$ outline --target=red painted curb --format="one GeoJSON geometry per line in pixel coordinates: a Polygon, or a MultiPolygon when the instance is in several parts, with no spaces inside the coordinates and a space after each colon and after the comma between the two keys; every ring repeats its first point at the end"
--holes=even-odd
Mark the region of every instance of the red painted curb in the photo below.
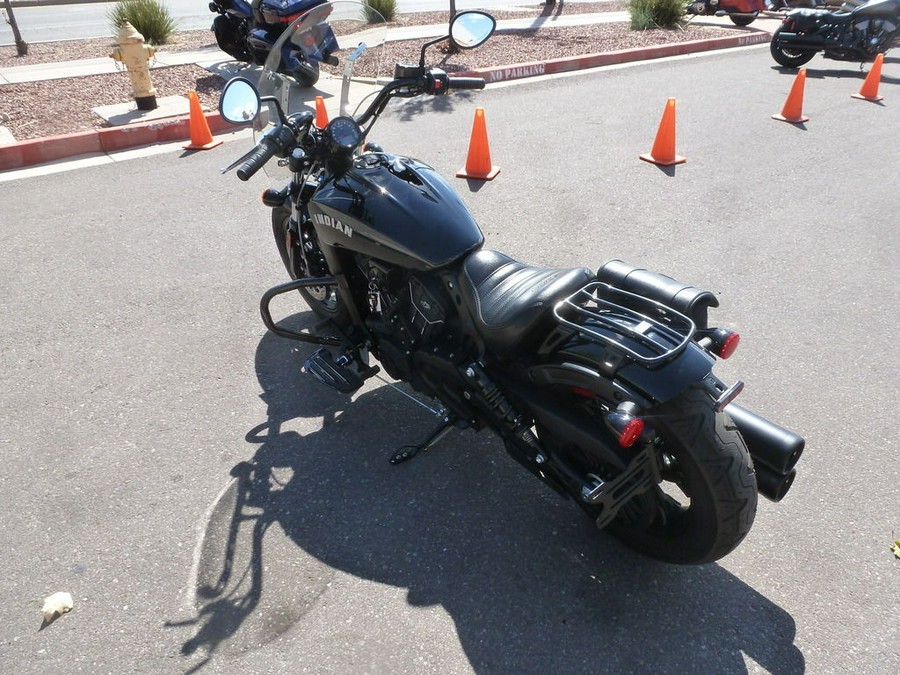
{"type": "MultiPolygon", "coordinates": [[[[190,138],[189,115],[121,127],[103,128],[92,131],[30,140],[0,147],[0,171],[26,167],[84,154],[107,152],[186,139],[190,138]]],[[[469,71],[453,75],[483,77],[488,83],[492,83],[637,61],[765,43],[772,39],[768,32],[752,30],[748,34],[713,39],[602,53],[469,71]]],[[[235,130],[235,126],[225,122],[216,111],[205,115],[211,131],[235,130]]]]}
{"type": "MultiPolygon", "coordinates": [[[[111,152],[143,146],[190,139],[190,116],[186,115],[125,126],[104,128],[83,132],[28,140],[5,146],[0,146],[0,171],[21,168],[85,154],[111,152]]],[[[219,112],[204,114],[211,132],[220,132],[226,130],[236,130],[235,126],[223,120],[219,112]]]]}
{"type": "Polygon", "coordinates": [[[489,83],[493,83],[530,77],[555,74],[577,70],[658,58],[766,43],[770,41],[771,35],[762,31],[756,31],[743,35],[626,50],[593,54],[577,57],[568,57],[542,62],[527,63],[455,73],[452,75],[482,77],[489,83]]]}

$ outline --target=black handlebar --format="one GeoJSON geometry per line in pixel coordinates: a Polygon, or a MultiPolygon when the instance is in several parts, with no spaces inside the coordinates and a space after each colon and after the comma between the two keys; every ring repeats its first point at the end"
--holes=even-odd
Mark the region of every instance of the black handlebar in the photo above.
{"type": "Polygon", "coordinates": [[[283,124],[274,127],[261,138],[255,150],[236,172],[239,179],[246,182],[251,177],[267,162],[274,156],[286,157],[295,143],[297,129],[305,124],[309,124],[314,116],[310,111],[304,111],[303,113],[293,116],[283,124]]]}
{"type": "Polygon", "coordinates": [[[485,88],[486,83],[483,78],[475,77],[449,77],[449,84],[450,88],[459,89],[480,90],[485,88]]]}
{"type": "Polygon", "coordinates": [[[236,172],[239,179],[243,181],[249,180],[267,161],[273,157],[278,149],[275,141],[268,137],[263,137],[253,153],[241,166],[236,172]]]}
{"type": "MultiPolygon", "coordinates": [[[[417,77],[396,79],[385,85],[365,112],[355,120],[362,125],[381,113],[390,98],[395,95],[413,96],[419,93],[427,93],[440,95],[451,89],[483,90],[486,83],[484,79],[479,77],[451,77],[445,72],[439,69],[432,69],[417,77]]],[[[274,156],[286,157],[296,142],[297,135],[303,127],[310,124],[314,116],[309,110],[288,118],[265,134],[249,157],[238,169],[236,173],[240,180],[247,181],[274,156]]]]}

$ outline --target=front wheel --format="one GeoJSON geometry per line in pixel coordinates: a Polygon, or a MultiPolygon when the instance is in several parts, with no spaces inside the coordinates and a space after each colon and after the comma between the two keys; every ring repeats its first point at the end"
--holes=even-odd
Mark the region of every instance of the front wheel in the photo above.
{"type": "MultiPolygon", "coordinates": [[[[275,241],[284,265],[292,279],[313,276],[325,276],[330,274],[315,237],[314,232],[310,232],[308,241],[301,242],[297,234],[290,226],[291,210],[284,207],[279,207],[272,210],[272,224],[275,241]],[[306,270],[306,259],[315,269],[306,270]],[[305,259],[303,253],[304,245],[306,250],[305,259]]],[[[319,317],[330,320],[342,327],[350,324],[350,316],[334,285],[298,289],[312,311],[319,317]]]]}
{"type": "Polygon", "coordinates": [[[700,389],[690,389],[659,408],[652,421],[662,441],[661,450],[663,482],[625,505],[607,529],[629,547],[656,559],[676,564],[700,564],[718,560],[733,550],[747,535],[755,518],[758,496],[755,475],[747,448],[731,419],[724,413],[716,413],[707,394],[700,389]]]}
{"type": "Polygon", "coordinates": [[[798,68],[811,60],[814,56],[816,52],[815,50],[792,48],[779,39],[784,27],[779,27],[774,33],[770,45],[770,52],[773,58],[779,65],[789,68],[798,68]]]}

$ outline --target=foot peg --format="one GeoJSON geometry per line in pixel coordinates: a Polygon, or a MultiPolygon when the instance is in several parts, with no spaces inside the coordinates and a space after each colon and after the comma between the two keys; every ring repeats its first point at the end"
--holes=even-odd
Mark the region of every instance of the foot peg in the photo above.
{"type": "Polygon", "coordinates": [[[361,371],[354,370],[350,367],[354,360],[347,355],[343,355],[336,360],[328,349],[323,348],[312,354],[304,364],[303,371],[312,375],[321,382],[345,394],[350,394],[359,389],[367,378],[376,374],[379,370],[378,366],[368,367],[361,371]]]}

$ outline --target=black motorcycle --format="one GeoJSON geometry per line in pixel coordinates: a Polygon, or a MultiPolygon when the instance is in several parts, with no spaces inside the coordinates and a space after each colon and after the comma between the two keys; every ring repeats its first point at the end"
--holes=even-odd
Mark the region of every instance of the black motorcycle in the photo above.
{"type": "MultiPolygon", "coordinates": [[[[562,496],[572,499],[599,526],[642,553],[672,563],[693,564],[717,560],[734,549],[749,531],[756,514],[758,492],[778,502],[791,487],[804,439],[733,403],[744,384],[725,384],[711,371],[717,358],[728,358],[739,343],[738,333],[708,325],[708,309],[719,304],[714,294],[614,259],[598,268],[548,269],[533,267],[485,246],[481,231],[457,194],[432,168],[416,160],[384,151],[366,138],[390,100],[426,94],[440,96],[452,89],[482,89],[481,78],[455,77],[425,65],[425,49],[418,63],[397,63],[393,78],[362,99],[362,113],[335,116],[323,130],[316,127],[312,110],[282,108],[290,98],[290,81],[268,68],[257,87],[241,78],[228,82],[219,104],[223,117],[236,123],[268,120],[269,127],[252,150],[231,165],[245,181],[273,158],[290,170],[290,183],[264,193],[281,257],[292,279],[265,292],[260,304],[265,326],[282,337],[323,346],[309,357],[303,370],[336,390],[350,394],[381,369],[436,402],[437,426],[421,443],[399,448],[390,459],[395,465],[409,460],[455,428],[493,429],[513,458],[562,496]],[[298,291],[329,328],[295,332],[274,321],[269,306],[274,298],[298,291]]],[[[483,12],[461,12],[450,23],[449,38],[457,48],[475,48],[492,34],[495,20],[483,12]]],[[[347,109],[353,67],[363,55],[379,51],[358,34],[338,37],[345,66],[341,109],[347,109]]],[[[289,39],[301,45],[316,23],[300,18],[289,39]]]]}
{"type": "Polygon", "coordinates": [[[790,11],[779,28],[774,32],[770,45],[771,54],[779,65],[790,68],[797,68],[809,62],[817,52],[822,52],[825,58],[863,63],[873,61],[879,53],[885,53],[897,43],[900,23],[900,0],[872,0],[848,11],[840,11],[820,9],[798,9],[790,11]]]}
{"type": "MultiPolygon", "coordinates": [[[[209,5],[209,10],[217,14],[212,26],[219,48],[237,60],[250,65],[264,65],[269,57],[272,49],[291,23],[312,8],[323,4],[324,0],[220,0],[213,0],[209,5]]],[[[319,62],[328,57],[327,53],[311,54],[307,58],[289,43],[284,43],[288,51],[279,57],[283,73],[292,76],[301,87],[311,87],[319,80],[319,62]]],[[[323,42],[326,49],[333,46],[323,42]]],[[[328,29],[325,23],[323,30],[328,29]]]]}

